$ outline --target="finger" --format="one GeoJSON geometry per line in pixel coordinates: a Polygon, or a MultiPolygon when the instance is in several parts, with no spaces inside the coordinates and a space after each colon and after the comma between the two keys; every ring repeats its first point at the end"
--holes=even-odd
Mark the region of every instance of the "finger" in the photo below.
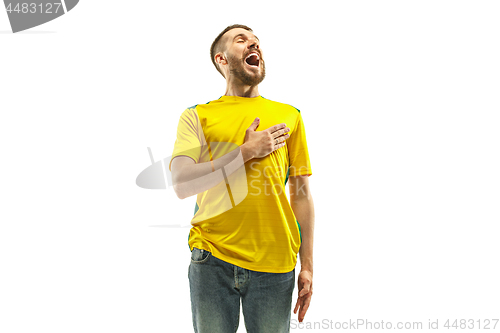
{"type": "Polygon", "coordinates": [[[278,144],[285,141],[289,136],[287,133],[286,135],[275,138],[274,141],[275,144],[278,144]]]}
{"type": "Polygon", "coordinates": [[[299,321],[302,320],[303,320],[308,309],[310,304],[310,297],[303,302],[303,304],[300,309],[299,314],[299,321]]]}
{"type": "Polygon", "coordinates": [[[286,145],[286,144],[284,141],[283,143],[277,144],[274,145],[274,149],[273,151],[278,149],[286,145]]]}
{"type": "Polygon", "coordinates": [[[255,131],[258,127],[260,123],[260,119],[258,117],[254,119],[254,120],[248,129],[250,129],[255,131]]]}
{"type": "Polygon", "coordinates": [[[289,132],[290,130],[290,128],[289,127],[285,127],[285,128],[278,130],[273,133],[272,132],[273,138],[275,138],[279,137],[289,132]]]}
{"type": "Polygon", "coordinates": [[[290,137],[290,135],[289,134],[285,134],[279,137],[281,139],[282,137],[283,140],[281,141],[284,141],[290,137]]]}
{"type": "Polygon", "coordinates": [[[286,127],[286,124],[284,123],[283,123],[276,125],[272,126],[265,130],[266,132],[267,130],[270,134],[274,134],[273,133],[286,127]]]}
{"type": "Polygon", "coordinates": [[[306,312],[304,309],[304,306],[301,306],[301,308],[299,312],[298,317],[299,322],[302,322],[305,316],[306,312]]]}
{"type": "Polygon", "coordinates": [[[303,301],[301,298],[298,298],[297,301],[296,305],[295,306],[294,313],[295,315],[301,306],[303,301]]]}
{"type": "Polygon", "coordinates": [[[300,298],[299,300],[298,298],[294,309],[294,314],[296,314],[299,307],[300,298]]]}

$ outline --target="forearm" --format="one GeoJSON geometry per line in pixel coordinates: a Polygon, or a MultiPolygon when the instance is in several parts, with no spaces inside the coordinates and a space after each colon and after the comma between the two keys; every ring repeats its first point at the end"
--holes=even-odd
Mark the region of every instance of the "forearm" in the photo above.
{"type": "Polygon", "coordinates": [[[246,162],[253,158],[251,150],[244,144],[228,153],[210,162],[199,163],[187,166],[181,171],[173,182],[182,196],[184,198],[203,192],[215,186],[238,170],[239,168],[243,167],[246,162]]]}
{"type": "Polygon", "coordinates": [[[314,204],[311,196],[302,198],[291,200],[291,207],[300,225],[301,229],[302,243],[299,251],[301,266],[301,270],[307,270],[313,273],[313,253],[314,231],[314,204]]]}

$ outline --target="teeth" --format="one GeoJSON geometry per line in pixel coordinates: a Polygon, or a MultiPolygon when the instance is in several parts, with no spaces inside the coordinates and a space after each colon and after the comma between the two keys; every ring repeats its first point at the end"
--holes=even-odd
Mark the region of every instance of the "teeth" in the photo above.
{"type": "Polygon", "coordinates": [[[256,55],[258,60],[260,60],[260,57],[258,53],[251,53],[244,59],[248,59],[250,56],[255,55],[256,55]]]}

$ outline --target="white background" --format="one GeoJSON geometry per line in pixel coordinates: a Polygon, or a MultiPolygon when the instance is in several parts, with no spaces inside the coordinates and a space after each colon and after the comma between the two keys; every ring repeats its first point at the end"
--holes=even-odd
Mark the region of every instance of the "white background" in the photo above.
{"type": "MultiPolygon", "coordinates": [[[[306,322],[366,319],[375,322],[422,321],[425,329],[429,319],[439,319],[440,328],[446,319],[483,319],[500,318],[499,289],[500,155],[500,78],[500,5],[495,1],[209,1],[82,1],[69,14],[25,32],[12,34],[6,13],[0,9],[0,140],[1,144],[0,275],[0,332],[192,332],[192,325],[187,272],[190,254],[187,243],[188,228],[163,227],[188,223],[194,214],[195,196],[180,201],[171,190],[146,190],[135,185],[137,175],[151,163],[147,147],[151,147],[155,160],[171,155],[179,116],[186,107],[220,98],[225,92],[225,81],[210,62],[209,49],[213,40],[226,26],[237,23],[250,26],[261,41],[266,63],[266,78],[258,89],[264,97],[300,108],[306,129],[313,173],[310,179],[316,214],[314,292],[306,322]]],[[[296,328],[291,331],[328,331],[296,328]]],[[[239,332],[245,331],[242,317],[239,332]]],[[[296,327],[297,315],[291,314],[296,327]]]]}

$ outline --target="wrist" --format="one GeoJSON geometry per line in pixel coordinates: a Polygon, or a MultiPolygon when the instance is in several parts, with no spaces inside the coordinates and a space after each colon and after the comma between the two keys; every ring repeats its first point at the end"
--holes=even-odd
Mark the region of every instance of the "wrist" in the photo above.
{"type": "Polygon", "coordinates": [[[303,271],[307,271],[311,273],[312,276],[313,272],[313,268],[312,267],[304,266],[302,264],[301,268],[301,272],[303,271]]]}
{"type": "Polygon", "coordinates": [[[312,260],[304,260],[303,262],[301,258],[301,271],[307,271],[311,273],[311,276],[313,273],[313,265],[312,260]]]}
{"type": "Polygon", "coordinates": [[[240,150],[242,154],[243,158],[243,159],[245,163],[253,158],[254,158],[254,154],[252,148],[247,145],[249,144],[245,143],[240,146],[240,150]]]}

